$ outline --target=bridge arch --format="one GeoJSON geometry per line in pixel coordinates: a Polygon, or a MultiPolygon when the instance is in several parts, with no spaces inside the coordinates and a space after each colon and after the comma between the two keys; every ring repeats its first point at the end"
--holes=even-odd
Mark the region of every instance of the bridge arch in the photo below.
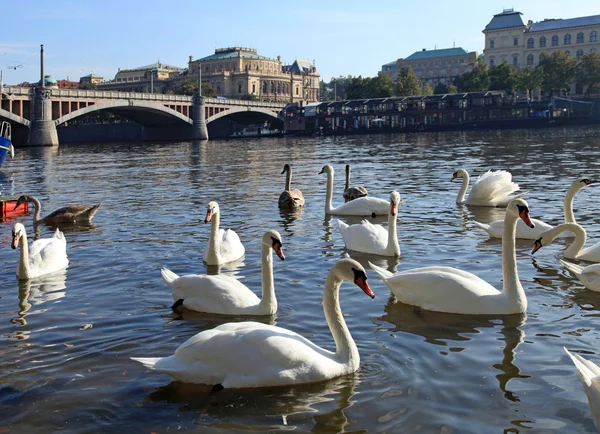
{"type": "Polygon", "coordinates": [[[0,118],[4,118],[12,122],[17,123],[24,126],[29,127],[30,123],[30,121],[20,116],[14,114],[9,111],[0,108],[0,118]]]}
{"type": "Polygon", "coordinates": [[[237,113],[246,113],[250,112],[255,113],[260,113],[277,120],[281,121],[281,119],[274,113],[270,110],[258,107],[247,106],[245,107],[233,108],[216,114],[210,117],[206,120],[207,124],[224,117],[236,114],[237,113]]]}
{"type": "Polygon", "coordinates": [[[56,126],[73,119],[98,111],[111,109],[119,114],[130,115],[127,117],[137,118],[135,120],[143,124],[144,122],[140,120],[140,116],[130,116],[140,112],[148,114],[152,113],[160,115],[168,121],[177,120],[192,125],[193,123],[192,119],[176,111],[161,104],[147,101],[129,100],[114,101],[95,104],[74,111],[53,121],[56,126]]]}

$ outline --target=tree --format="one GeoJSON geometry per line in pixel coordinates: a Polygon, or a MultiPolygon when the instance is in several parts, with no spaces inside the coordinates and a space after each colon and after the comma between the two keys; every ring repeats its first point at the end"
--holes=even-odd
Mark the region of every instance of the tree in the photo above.
{"type": "Polygon", "coordinates": [[[347,99],[346,94],[346,89],[352,80],[353,78],[350,74],[346,77],[341,76],[332,78],[329,83],[322,81],[321,84],[321,96],[323,101],[333,101],[334,99],[341,100],[347,99]]]}
{"type": "Polygon", "coordinates": [[[433,95],[434,93],[433,89],[432,88],[429,83],[426,83],[423,89],[423,95],[433,95]]]}
{"type": "Polygon", "coordinates": [[[540,60],[538,65],[543,71],[543,80],[542,89],[552,94],[566,91],[575,80],[575,72],[576,60],[571,57],[562,51],[556,51],[551,54],[543,53],[540,56],[540,60]]]}
{"type": "Polygon", "coordinates": [[[489,90],[503,90],[512,95],[516,90],[518,88],[520,76],[519,71],[516,67],[505,62],[489,69],[489,77],[490,79],[489,90]]]}
{"type": "Polygon", "coordinates": [[[412,69],[412,68],[404,66],[400,68],[397,79],[394,93],[398,96],[414,96],[422,94],[422,86],[420,81],[412,69]]]}
{"type": "Polygon", "coordinates": [[[448,84],[447,87],[446,93],[450,94],[454,94],[458,93],[458,90],[456,86],[452,84],[448,84]]]}
{"type": "Polygon", "coordinates": [[[365,94],[363,94],[363,97],[370,98],[382,98],[392,96],[394,93],[394,83],[390,77],[386,75],[379,75],[371,79],[366,79],[368,80],[365,84],[365,94]]]}
{"type": "Polygon", "coordinates": [[[542,85],[543,81],[543,72],[542,67],[538,66],[534,68],[527,68],[520,70],[519,78],[519,82],[518,86],[520,90],[526,93],[529,97],[532,91],[537,90],[541,90],[542,85]]]}
{"type": "Polygon", "coordinates": [[[587,86],[586,94],[587,92],[589,94],[591,89],[598,91],[600,88],[600,54],[596,52],[592,52],[586,54],[581,57],[575,69],[575,74],[578,85],[587,86]]]}
{"type": "Polygon", "coordinates": [[[365,98],[366,90],[367,85],[366,80],[370,80],[370,78],[364,79],[360,76],[352,78],[352,79],[346,88],[346,99],[358,99],[365,98]]]}
{"type": "Polygon", "coordinates": [[[441,82],[439,82],[433,90],[434,94],[444,94],[448,93],[447,90],[447,85],[441,82]]]}
{"type": "Polygon", "coordinates": [[[460,91],[467,92],[483,91],[488,90],[490,82],[489,69],[482,56],[479,56],[475,61],[470,62],[470,70],[457,77],[455,83],[460,91]]]}

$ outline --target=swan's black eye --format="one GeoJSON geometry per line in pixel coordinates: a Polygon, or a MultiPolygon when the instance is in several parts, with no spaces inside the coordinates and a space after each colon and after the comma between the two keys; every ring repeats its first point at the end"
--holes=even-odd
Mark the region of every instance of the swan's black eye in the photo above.
{"type": "Polygon", "coordinates": [[[585,178],[580,181],[584,183],[584,184],[589,185],[595,182],[596,181],[588,178],[585,178]]]}
{"type": "Polygon", "coordinates": [[[523,211],[527,211],[525,212],[529,213],[528,207],[523,205],[518,205],[517,203],[517,207],[520,215],[523,211]]]}
{"type": "Polygon", "coordinates": [[[455,173],[454,171],[453,176],[456,177],[458,176],[456,171],[455,173]]]}
{"type": "Polygon", "coordinates": [[[356,282],[360,279],[362,278],[365,282],[367,279],[367,277],[364,271],[353,268],[352,269],[352,270],[354,274],[354,282],[356,282]]]}
{"type": "Polygon", "coordinates": [[[542,237],[540,237],[540,238],[534,241],[534,245],[538,245],[538,243],[541,247],[543,245],[542,241],[542,237]]]}
{"type": "Polygon", "coordinates": [[[272,243],[273,247],[277,246],[282,247],[282,244],[280,240],[272,236],[271,235],[272,243]]]}

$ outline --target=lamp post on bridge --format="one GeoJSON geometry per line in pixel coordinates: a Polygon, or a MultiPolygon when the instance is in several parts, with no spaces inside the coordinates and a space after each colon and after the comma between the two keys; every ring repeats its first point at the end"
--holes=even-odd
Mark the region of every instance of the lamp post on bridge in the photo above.
{"type": "Polygon", "coordinates": [[[202,92],[201,88],[202,84],[201,75],[201,65],[200,61],[197,61],[198,69],[198,87],[196,95],[193,98],[193,113],[192,140],[208,140],[209,137],[205,117],[205,106],[204,99],[202,96],[202,92]]]}
{"type": "Polygon", "coordinates": [[[44,65],[44,47],[42,43],[40,50],[40,85],[34,89],[33,107],[28,140],[28,146],[58,146],[59,142],[55,123],[52,119],[52,99],[51,101],[52,91],[45,88],[44,65]]]}

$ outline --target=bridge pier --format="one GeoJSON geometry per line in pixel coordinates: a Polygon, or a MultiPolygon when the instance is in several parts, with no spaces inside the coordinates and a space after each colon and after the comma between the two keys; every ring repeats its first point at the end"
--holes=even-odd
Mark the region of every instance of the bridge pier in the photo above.
{"type": "Polygon", "coordinates": [[[33,103],[33,109],[27,146],[59,146],[59,141],[56,126],[52,118],[52,109],[51,90],[41,87],[36,88],[33,103]]]}
{"type": "Polygon", "coordinates": [[[199,95],[195,95],[193,100],[192,119],[193,123],[192,130],[192,137],[189,139],[196,140],[207,140],[209,139],[207,126],[205,116],[205,105],[204,98],[199,95]]]}

